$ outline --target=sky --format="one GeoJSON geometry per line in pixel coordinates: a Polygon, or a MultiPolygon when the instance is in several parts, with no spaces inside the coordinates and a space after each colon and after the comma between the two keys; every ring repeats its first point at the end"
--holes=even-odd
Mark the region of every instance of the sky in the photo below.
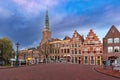
{"type": "Polygon", "coordinates": [[[15,43],[18,42],[21,44],[20,47],[21,49],[25,48],[36,47],[38,46],[41,40],[43,27],[44,26],[45,14],[47,6],[48,6],[48,10],[50,25],[50,29],[52,33],[52,37],[55,38],[63,39],[66,36],[70,36],[71,38],[73,34],[76,29],[80,34],[80,35],[84,35],[84,37],[86,37],[90,29],[94,29],[93,30],[100,39],[101,41],[106,34],[112,25],[115,25],[118,30],[120,31],[120,0],[0,0],[0,38],[7,37],[11,39],[13,43],[13,44],[15,48],[15,43]]]}

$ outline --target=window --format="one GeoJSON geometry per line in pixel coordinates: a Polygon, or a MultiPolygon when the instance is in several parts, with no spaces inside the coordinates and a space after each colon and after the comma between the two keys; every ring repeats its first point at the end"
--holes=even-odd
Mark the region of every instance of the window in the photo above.
{"type": "Polygon", "coordinates": [[[85,63],[87,63],[87,56],[85,56],[84,59],[85,63]]]}
{"type": "Polygon", "coordinates": [[[113,51],[113,47],[108,47],[108,53],[112,52],[113,51]]]}
{"type": "Polygon", "coordinates": [[[77,54],[77,50],[75,48],[75,54],[77,54]]]}
{"type": "Polygon", "coordinates": [[[69,49],[67,49],[67,53],[69,53],[69,49]]]}
{"type": "Polygon", "coordinates": [[[74,47],[74,44],[72,44],[72,47],[74,47]]]}
{"type": "Polygon", "coordinates": [[[91,64],[94,64],[94,58],[95,57],[91,56],[91,64]]]}
{"type": "Polygon", "coordinates": [[[84,52],[87,53],[88,49],[86,49],[88,48],[84,49],[84,52]]]}
{"type": "Polygon", "coordinates": [[[114,52],[119,52],[119,46],[115,46],[114,48],[114,52]]]}
{"type": "Polygon", "coordinates": [[[77,47],[77,44],[75,44],[75,47],[77,47]]]}
{"type": "Polygon", "coordinates": [[[114,30],[112,30],[112,33],[114,33],[114,30]]]}
{"type": "Polygon", "coordinates": [[[99,53],[100,52],[100,48],[96,48],[96,53],[99,53]]]}
{"type": "Polygon", "coordinates": [[[113,42],[111,37],[110,39],[109,37],[108,42],[108,43],[112,43],[113,42]]]}
{"type": "Polygon", "coordinates": [[[57,50],[55,50],[55,53],[57,53],[57,50]]]}
{"type": "Polygon", "coordinates": [[[95,41],[95,45],[96,45],[100,42],[97,41],[95,41]]]}
{"type": "Polygon", "coordinates": [[[61,49],[61,53],[63,53],[63,49],[61,49]]]}
{"type": "Polygon", "coordinates": [[[58,47],[60,47],[60,44],[58,42],[58,47]]]}
{"type": "Polygon", "coordinates": [[[72,54],[74,54],[74,50],[72,50],[72,54]]]}
{"type": "Polygon", "coordinates": [[[79,42],[78,46],[79,48],[81,44],[79,42]]]}
{"type": "Polygon", "coordinates": [[[64,49],[64,53],[66,53],[66,49],[64,49]]]}
{"type": "Polygon", "coordinates": [[[81,54],[81,50],[79,50],[79,54],[81,54]]]}
{"type": "Polygon", "coordinates": [[[114,43],[119,43],[119,38],[114,38],[114,43]]]}

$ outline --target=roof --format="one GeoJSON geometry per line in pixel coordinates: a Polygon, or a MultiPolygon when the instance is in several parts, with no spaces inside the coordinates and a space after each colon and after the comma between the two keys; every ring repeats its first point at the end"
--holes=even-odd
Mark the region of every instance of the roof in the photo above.
{"type": "Polygon", "coordinates": [[[69,40],[72,39],[68,36],[64,36],[66,37],[62,40],[69,40]]]}
{"type": "Polygon", "coordinates": [[[112,25],[105,37],[105,38],[108,37],[114,36],[115,37],[118,35],[120,35],[120,33],[117,28],[113,25],[112,25]]]}

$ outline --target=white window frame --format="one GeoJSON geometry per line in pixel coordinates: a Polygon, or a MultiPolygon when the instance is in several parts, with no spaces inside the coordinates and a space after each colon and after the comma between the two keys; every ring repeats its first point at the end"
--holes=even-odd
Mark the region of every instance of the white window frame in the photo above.
{"type": "Polygon", "coordinates": [[[114,46],[114,48],[114,52],[119,52],[120,47],[119,49],[119,46],[114,46]],[[119,50],[118,51],[115,51],[115,50],[119,50]]]}
{"type": "Polygon", "coordinates": [[[108,38],[107,41],[109,43],[113,43],[113,39],[112,38],[108,38]]]}
{"type": "Polygon", "coordinates": [[[100,48],[97,47],[96,49],[96,53],[100,53],[100,48]]]}
{"type": "Polygon", "coordinates": [[[114,43],[119,43],[119,38],[114,38],[114,43]]]}
{"type": "Polygon", "coordinates": [[[113,52],[113,48],[114,47],[110,46],[108,48],[108,53],[109,53],[113,52]]]}

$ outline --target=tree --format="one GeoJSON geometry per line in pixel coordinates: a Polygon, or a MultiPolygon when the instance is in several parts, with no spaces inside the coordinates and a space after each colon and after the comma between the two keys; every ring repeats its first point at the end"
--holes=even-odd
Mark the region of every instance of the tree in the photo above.
{"type": "Polygon", "coordinates": [[[40,46],[40,52],[41,52],[44,57],[45,55],[46,60],[47,58],[47,61],[50,53],[50,46],[49,42],[44,42],[46,43],[42,43],[40,46]]]}
{"type": "Polygon", "coordinates": [[[13,47],[11,40],[9,38],[5,37],[6,38],[2,38],[0,39],[0,43],[2,46],[2,58],[4,58],[7,63],[8,63],[8,62],[12,55],[13,48],[12,45],[13,47]]]}

